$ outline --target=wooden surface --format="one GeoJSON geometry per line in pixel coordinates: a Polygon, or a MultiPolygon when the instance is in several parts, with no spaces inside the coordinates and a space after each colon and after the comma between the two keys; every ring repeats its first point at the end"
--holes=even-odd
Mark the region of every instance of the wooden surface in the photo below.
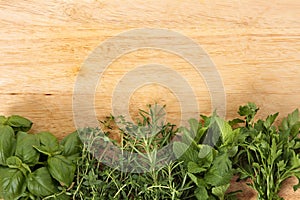
{"type": "MultiPolygon", "coordinates": [[[[255,102],[261,107],[260,116],[279,111],[282,117],[296,108],[300,108],[300,4],[299,0],[273,1],[218,1],[192,0],[182,1],[178,0],[152,1],[112,1],[91,1],[37,1],[0,1],[0,8],[0,115],[20,114],[29,118],[34,122],[33,131],[49,130],[61,138],[74,130],[72,106],[72,97],[75,80],[85,59],[104,40],[125,31],[135,28],[164,28],[178,32],[194,40],[205,50],[214,63],[222,78],[226,94],[227,118],[235,117],[238,106],[249,101],[255,102]]],[[[203,80],[186,61],[169,53],[149,50],[140,50],[126,55],[112,63],[103,74],[100,85],[96,91],[96,112],[99,119],[111,112],[112,91],[122,76],[134,66],[156,62],[169,66],[185,77],[194,90],[202,113],[207,114],[211,113],[211,101],[208,90],[203,80]]],[[[147,104],[156,102],[167,105],[168,119],[176,123],[180,112],[178,100],[169,90],[158,85],[148,85],[136,91],[130,100],[130,113],[135,116],[137,109],[147,104]]],[[[292,193],[289,187],[286,199],[300,199],[300,192],[292,193]]]]}

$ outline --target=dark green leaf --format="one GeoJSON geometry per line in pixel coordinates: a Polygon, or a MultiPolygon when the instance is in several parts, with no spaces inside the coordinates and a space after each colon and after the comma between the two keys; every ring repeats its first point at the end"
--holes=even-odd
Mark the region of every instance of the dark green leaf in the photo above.
{"type": "Polygon", "coordinates": [[[39,147],[35,146],[33,147],[38,150],[42,153],[49,155],[54,155],[58,154],[62,152],[62,148],[59,144],[58,140],[57,139],[52,133],[48,132],[41,132],[37,134],[37,135],[40,141],[40,145],[39,147]]]}
{"type": "Polygon", "coordinates": [[[26,188],[26,179],[23,173],[18,169],[4,168],[0,168],[0,175],[1,173],[0,180],[0,185],[2,194],[4,199],[17,199],[25,192],[26,188]]]}
{"type": "Polygon", "coordinates": [[[48,160],[48,168],[51,175],[54,178],[63,185],[70,186],[74,178],[76,167],[72,162],[65,157],[61,155],[55,155],[57,156],[49,157],[48,160]]]}
{"type": "Polygon", "coordinates": [[[32,122],[29,120],[25,118],[18,115],[13,115],[9,117],[8,116],[7,125],[12,126],[15,131],[25,131],[25,132],[29,130],[32,126],[32,122]]]}
{"type": "Polygon", "coordinates": [[[28,172],[32,172],[31,171],[28,165],[24,163],[22,163],[21,159],[20,159],[16,156],[12,156],[10,157],[6,160],[6,164],[7,164],[9,168],[13,168],[21,170],[25,176],[28,172]]]}
{"type": "Polygon", "coordinates": [[[19,157],[23,162],[29,165],[34,165],[38,162],[40,153],[32,146],[34,146],[38,147],[40,143],[38,138],[37,135],[28,134],[24,132],[18,132],[17,137],[17,143],[15,155],[19,157]]]}
{"type": "Polygon", "coordinates": [[[42,167],[33,172],[34,173],[29,174],[27,181],[27,186],[29,191],[33,194],[39,197],[43,197],[48,196],[57,192],[58,191],[57,187],[53,181],[47,168],[46,167],[42,167]]]}
{"type": "Polygon", "coordinates": [[[258,110],[257,106],[253,103],[249,102],[246,106],[240,106],[238,113],[239,114],[241,115],[239,116],[246,116],[250,115],[254,116],[258,110]]]}
{"type": "Polygon", "coordinates": [[[0,125],[4,125],[6,123],[7,119],[5,116],[0,116],[0,125]]]}
{"type": "Polygon", "coordinates": [[[16,168],[18,169],[22,167],[22,162],[19,158],[15,156],[13,156],[9,157],[6,161],[6,165],[7,163],[8,167],[12,168],[16,168]]]}
{"type": "Polygon", "coordinates": [[[16,141],[13,129],[10,126],[6,125],[0,125],[0,165],[6,165],[6,159],[14,154],[15,150],[16,141]]]}
{"type": "Polygon", "coordinates": [[[206,188],[202,186],[199,186],[195,191],[195,196],[197,199],[198,200],[208,200],[209,198],[206,188]]]}
{"type": "Polygon", "coordinates": [[[235,119],[234,119],[228,122],[231,127],[232,125],[232,127],[240,123],[244,123],[245,121],[241,119],[237,118],[235,119]]]}
{"type": "Polygon", "coordinates": [[[79,155],[80,151],[81,151],[82,143],[78,135],[77,131],[75,132],[74,132],[65,137],[61,142],[61,144],[64,148],[63,149],[62,155],[67,156],[65,157],[73,156],[75,154],[79,155]]]}

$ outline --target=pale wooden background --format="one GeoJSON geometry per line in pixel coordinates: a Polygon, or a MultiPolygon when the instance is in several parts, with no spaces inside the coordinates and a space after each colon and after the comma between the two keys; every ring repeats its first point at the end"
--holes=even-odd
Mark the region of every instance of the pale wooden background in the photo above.
{"type": "MultiPolygon", "coordinates": [[[[296,108],[300,108],[300,10],[299,0],[247,1],[207,1],[203,0],[125,1],[103,0],[95,1],[41,1],[0,1],[0,103],[0,115],[20,114],[31,119],[34,123],[33,131],[49,130],[61,138],[74,130],[72,107],[72,96],[75,80],[82,64],[89,54],[104,40],[132,28],[164,28],[176,31],[196,41],[208,54],[216,66],[223,80],[227,101],[227,118],[235,117],[238,106],[249,101],[256,102],[261,108],[260,117],[280,110],[282,117],[296,108]]],[[[101,85],[96,92],[96,109],[99,120],[111,112],[111,99],[113,89],[123,75],[135,66],[154,62],[170,66],[184,76],[195,91],[202,113],[207,114],[211,112],[210,96],[202,78],[182,59],[171,54],[159,51],[141,50],[126,55],[110,65],[102,77],[101,85]]],[[[135,92],[130,101],[130,110],[132,115],[136,114],[137,108],[143,108],[146,104],[156,102],[167,105],[168,119],[176,124],[180,112],[179,103],[173,94],[168,89],[155,85],[141,88],[135,92]]],[[[300,199],[300,192],[293,193],[289,186],[283,192],[287,199],[300,199]]]]}

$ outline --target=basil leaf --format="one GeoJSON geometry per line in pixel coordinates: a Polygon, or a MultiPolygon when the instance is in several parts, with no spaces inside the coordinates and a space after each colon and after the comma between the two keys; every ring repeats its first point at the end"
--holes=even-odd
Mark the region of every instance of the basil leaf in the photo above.
{"type": "Polygon", "coordinates": [[[49,171],[53,178],[54,178],[63,185],[70,186],[74,178],[76,167],[72,162],[65,157],[61,155],[55,155],[57,156],[49,157],[48,160],[48,167],[49,171]]]}
{"type": "Polygon", "coordinates": [[[41,197],[48,196],[57,192],[59,192],[58,191],[57,187],[52,179],[48,170],[46,167],[42,167],[33,172],[34,173],[29,174],[27,181],[27,185],[29,192],[39,197],[41,197]]]}
{"type": "Polygon", "coordinates": [[[33,123],[29,120],[25,118],[18,115],[13,115],[9,117],[8,117],[7,121],[7,125],[11,126],[16,131],[29,131],[32,126],[33,123]]]}
{"type": "Polygon", "coordinates": [[[28,165],[24,163],[22,163],[22,162],[19,158],[15,156],[13,156],[9,157],[6,161],[6,165],[7,164],[9,168],[14,168],[18,169],[22,171],[24,175],[27,175],[28,172],[32,172],[31,171],[28,165]]]}
{"type": "Polygon", "coordinates": [[[15,156],[13,156],[9,157],[6,161],[6,165],[7,163],[8,167],[12,168],[16,168],[18,169],[22,167],[22,162],[19,158],[15,156]]]}
{"type": "Polygon", "coordinates": [[[6,123],[7,119],[5,116],[0,116],[0,125],[4,125],[6,123]]]}
{"type": "Polygon", "coordinates": [[[35,165],[39,160],[39,152],[32,146],[39,146],[39,140],[37,136],[36,135],[28,134],[24,132],[18,132],[17,137],[17,143],[15,155],[19,157],[23,162],[29,165],[35,165]]]}
{"type": "Polygon", "coordinates": [[[75,132],[74,132],[65,137],[61,142],[61,144],[64,148],[63,149],[62,155],[66,156],[67,157],[77,155],[81,152],[81,149],[82,143],[78,135],[77,131],[75,132]]]}
{"type": "Polygon", "coordinates": [[[33,147],[42,153],[48,155],[55,155],[61,153],[62,150],[57,139],[52,133],[48,132],[41,132],[37,134],[38,139],[39,137],[40,142],[40,146],[33,145],[35,146],[33,147]]]}
{"type": "Polygon", "coordinates": [[[25,184],[26,179],[23,173],[18,169],[4,168],[0,168],[0,175],[1,173],[0,180],[0,186],[3,198],[6,199],[17,199],[22,196],[26,189],[26,182],[25,184]]]}
{"type": "Polygon", "coordinates": [[[14,154],[15,150],[16,141],[13,129],[10,126],[6,125],[0,125],[0,165],[2,165],[6,166],[6,159],[14,154]]]}

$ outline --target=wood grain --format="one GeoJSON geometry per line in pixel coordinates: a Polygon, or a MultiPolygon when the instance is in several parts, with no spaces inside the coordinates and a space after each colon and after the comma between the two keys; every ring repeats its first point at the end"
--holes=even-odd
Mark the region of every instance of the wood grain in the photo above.
{"type": "MultiPolygon", "coordinates": [[[[300,2],[296,0],[281,1],[277,0],[269,1],[248,0],[238,1],[173,0],[157,1],[126,0],[72,1],[19,1],[0,1],[0,4],[0,108],[0,115],[21,114],[34,121],[33,132],[48,130],[61,138],[74,130],[72,103],[72,96],[76,78],[85,60],[96,47],[104,41],[122,32],[136,28],[164,28],[178,32],[192,39],[204,49],[214,63],[222,79],[226,95],[226,118],[235,118],[238,106],[249,101],[254,101],[261,107],[260,116],[279,111],[282,117],[296,108],[300,108],[300,25],[299,21],[300,2]]],[[[182,58],[162,51],[140,50],[123,56],[111,64],[102,75],[95,93],[95,109],[99,120],[110,113],[113,90],[124,75],[136,66],[151,63],[159,63],[170,67],[184,77],[193,89],[202,114],[208,114],[212,112],[209,91],[203,78],[182,58]]],[[[175,95],[165,87],[153,84],[141,87],[131,96],[129,106],[131,115],[135,116],[138,108],[156,102],[167,105],[168,120],[177,123],[180,113],[179,102],[175,95]]],[[[282,194],[289,200],[300,198],[300,191],[293,193],[288,186],[282,194]]],[[[86,108],[81,108],[83,113],[86,108]]]]}

